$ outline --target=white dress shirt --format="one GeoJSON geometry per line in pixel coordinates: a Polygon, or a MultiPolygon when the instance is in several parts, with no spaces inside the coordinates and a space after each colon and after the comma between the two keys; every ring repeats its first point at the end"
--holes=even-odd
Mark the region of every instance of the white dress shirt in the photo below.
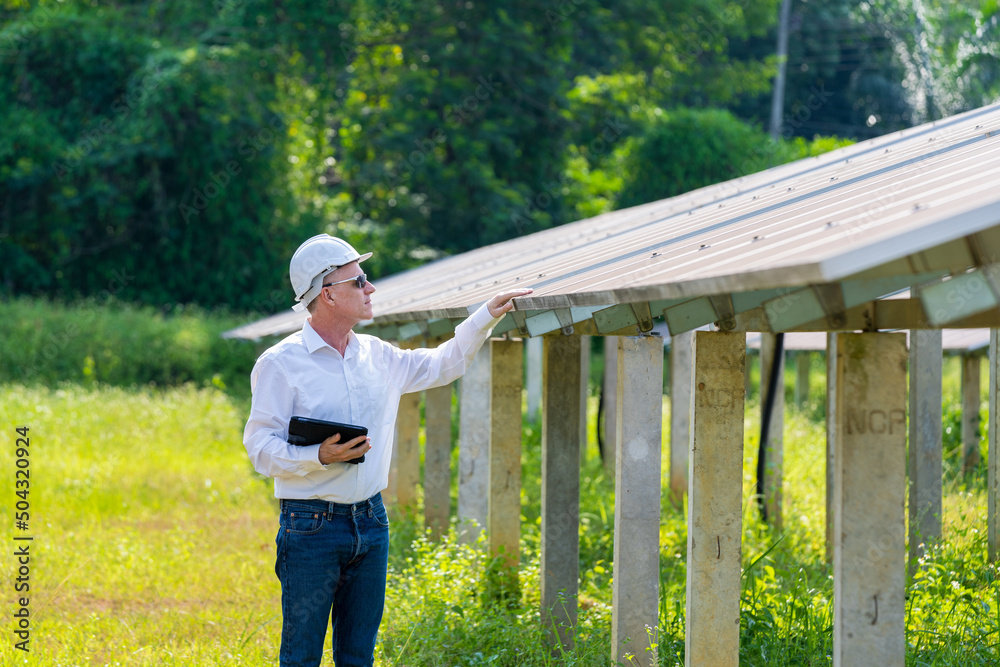
{"type": "Polygon", "coordinates": [[[454,337],[434,349],[402,350],[376,337],[352,333],[343,356],[320,337],[307,320],[302,329],[265,351],[258,359],[251,373],[252,405],[243,441],[256,471],[274,479],[275,497],[286,499],[320,499],[342,503],[354,503],[367,499],[387,486],[396,417],[401,394],[446,385],[462,375],[500,318],[492,318],[485,304],[456,328],[454,337]],[[335,463],[324,465],[319,462],[319,445],[297,446],[287,443],[288,425],[292,415],[367,426],[371,445],[362,464],[335,463]]]}

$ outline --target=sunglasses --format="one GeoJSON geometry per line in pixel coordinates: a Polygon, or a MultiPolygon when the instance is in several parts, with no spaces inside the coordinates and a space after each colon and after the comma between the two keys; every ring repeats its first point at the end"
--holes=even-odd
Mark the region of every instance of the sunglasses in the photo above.
{"type": "Polygon", "coordinates": [[[328,283],[324,283],[321,287],[326,287],[354,281],[356,287],[363,290],[367,284],[367,275],[363,273],[358,276],[339,281],[328,283]]]}

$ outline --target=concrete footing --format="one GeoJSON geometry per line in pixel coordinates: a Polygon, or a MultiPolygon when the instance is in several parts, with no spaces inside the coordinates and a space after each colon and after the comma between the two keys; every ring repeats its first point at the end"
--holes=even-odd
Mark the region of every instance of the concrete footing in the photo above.
{"type": "Polygon", "coordinates": [[[619,337],[617,351],[617,428],[614,554],[614,573],[612,597],[611,662],[625,662],[627,653],[638,656],[640,664],[656,664],[656,650],[650,646],[649,628],[656,628],[658,621],[659,572],[659,546],[661,467],[663,342],[659,337],[619,337]]]}
{"type": "Polygon", "coordinates": [[[691,437],[690,426],[693,390],[694,331],[679,334],[672,337],[670,350],[671,378],[670,482],[670,499],[674,505],[680,507],[687,492],[688,482],[688,458],[691,437]]]}
{"type": "Polygon", "coordinates": [[[834,555],[834,666],[877,665],[884,667],[903,667],[906,649],[904,630],[905,538],[906,389],[907,355],[905,334],[897,333],[840,334],[837,346],[837,438],[834,489],[835,546],[834,555]]]}
{"type": "Polygon", "coordinates": [[[580,461],[582,466],[586,461],[588,446],[588,413],[590,365],[591,347],[590,336],[579,336],[580,340],[581,367],[580,404],[580,461]]]}
{"type": "Polygon", "coordinates": [[[525,367],[527,402],[527,417],[530,422],[536,422],[540,417],[542,397],[543,351],[543,338],[527,338],[524,343],[525,351],[525,367]]]}
{"type": "Polygon", "coordinates": [[[833,490],[836,464],[836,432],[837,414],[836,391],[837,365],[837,348],[838,334],[834,332],[827,332],[826,337],[826,375],[827,379],[826,394],[826,465],[825,472],[826,480],[825,495],[826,561],[832,564],[835,538],[833,490]]]}
{"type": "Polygon", "coordinates": [[[740,604],[744,399],[745,333],[697,332],[694,347],[694,403],[690,460],[688,508],[687,595],[685,665],[690,666],[736,667],[739,663],[740,604]]]}
{"type": "Polygon", "coordinates": [[[395,501],[399,507],[415,507],[417,490],[420,477],[419,444],[419,432],[420,416],[419,412],[420,392],[401,395],[397,416],[395,444],[396,448],[396,460],[395,501]]]}
{"type": "Polygon", "coordinates": [[[980,419],[979,415],[980,399],[981,358],[977,355],[967,354],[962,356],[962,371],[961,376],[962,392],[962,451],[963,471],[970,474],[981,463],[980,444],[980,419]]]}
{"type": "Polygon", "coordinates": [[[800,351],[795,355],[796,367],[796,379],[794,399],[796,404],[801,408],[809,401],[811,355],[809,351],[800,351]]]}
{"type": "Polygon", "coordinates": [[[488,510],[490,402],[490,352],[491,346],[487,343],[480,350],[462,378],[460,388],[460,412],[458,506],[458,529],[460,542],[470,544],[476,542],[487,523],[488,510]]]}
{"type": "Polygon", "coordinates": [[[571,648],[577,618],[577,606],[579,563],[580,426],[581,342],[578,336],[557,335],[544,337],[541,498],[541,548],[540,552],[541,616],[550,644],[571,648]]]}
{"type": "Polygon", "coordinates": [[[606,336],[603,339],[604,351],[603,392],[604,396],[604,440],[603,457],[606,470],[610,473],[614,473],[615,455],[617,448],[617,410],[618,376],[617,372],[618,358],[618,338],[613,336],[606,336]]]}
{"type": "Polygon", "coordinates": [[[491,409],[490,413],[488,526],[490,551],[495,556],[502,556],[509,571],[509,576],[516,585],[519,558],[522,418],[521,407],[523,348],[521,340],[491,340],[491,409]]]}
{"type": "Polygon", "coordinates": [[[990,382],[989,387],[989,443],[987,477],[987,518],[989,561],[996,562],[1000,557],[1000,447],[998,447],[998,430],[1000,426],[1000,330],[992,329],[990,334],[989,365],[990,382]]]}
{"type": "Polygon", "coordinates": [[[424,528],[430,531],[431,539],[438,540],[447,532],[450,518],[450,507],[451,411],[452,385],[432,388],[425,391],[425,444],[424,467],[424,528]]]}
{"type": "Polygon", "coordinates": [[[923,545],[940,539],[942,532],[941,514],[942,510],[942,332],[938,330],[911,330],[910,335],[909,364],[909,438],[908,457],[909,479],[909,560],[911,569],[916,567],[917,561],[924,552],[923,545]]]}

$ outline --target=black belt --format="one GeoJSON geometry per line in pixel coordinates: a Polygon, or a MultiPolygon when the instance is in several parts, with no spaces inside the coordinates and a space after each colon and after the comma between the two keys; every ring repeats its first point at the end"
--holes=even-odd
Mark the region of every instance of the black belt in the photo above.
{"type": "Polygon", "coordinates": [[[298,506],[306,506],[317,512],[324,513],[359,513],[382,505],[381,493],[379,492],[369,498],[358,502],[349,504],[323,500],[321,499],[280,499],[280,506],[283,511],[287,504],[292,503],[298,506]]]}

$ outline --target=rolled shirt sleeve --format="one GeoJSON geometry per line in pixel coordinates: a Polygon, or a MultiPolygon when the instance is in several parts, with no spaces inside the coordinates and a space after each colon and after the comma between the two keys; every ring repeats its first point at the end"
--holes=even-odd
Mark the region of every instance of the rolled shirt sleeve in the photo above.
{"type": "Polygon", "coordinates": [[[301,476],[326,467],[318,459],[320,445],[294,446],[287,443],[288,425],[293,409],[294,391],[280,362],[265,354],[257,362],[251,374],[252,408],[244,433],[244,443],[253,466],[257,472],[268,477],[301,476]]]}
{"type": "Polygon", "coordinates": [[[425,348],[410,350],[392,348],[391,356],[389,360],[389,371],[392,376],[399,378],[402,393],[411,393],[448,384],[464,374],[491,331],[501,318],[493,318],[485,303],[456,327],[453,337],[435,348],[425,348]]]}

